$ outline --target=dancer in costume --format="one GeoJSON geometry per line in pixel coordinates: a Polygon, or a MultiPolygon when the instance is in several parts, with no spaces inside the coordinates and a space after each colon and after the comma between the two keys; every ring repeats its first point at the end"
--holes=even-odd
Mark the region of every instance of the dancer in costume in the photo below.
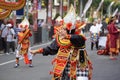
{"type": "Polygon", "coordinates": [[[32,54],[29,52],[30,42],[29,38],[32,36],[31,32],[29,28],[29,23],[27,19],[25,17],[24,20],[19,24],[19,28],[22,30],[18,33],[18,44],[16,52],[16,63],[14,67],[17,68],[19,65],[19,59],[21,55],[22,57],[23,55],[24,59],[25,64],[29,64],[29,67],[33,67],[32,64],[32,54]]]}
{"type": "Polygon", "coordinates": [[[77,15],[75,25],[76,31],[75,29],[75,34],[80,34],[85,32],[82,32],[82,30],[86,25],[87,24],[83,21],[84,20],[80,21],[80,17],[78,16],[77,15]]]}
{"type": "Polygon", "coordinates": [[[76,28],[74,26],[71,22],[64,24],[64,26],[62,25],[59,29],[59,30],[56,35],[55,40],[48,46],[44,48],[40,48],[36,50],[32,50],[31,53],[34,54],[43,54],[44,56],[51,55],[55,55],[56,53],[56,57],[53,59],[52,64],[54,64],[53,70],[49,73],[53,74],[52,80],[91,80],[92,74],[92,66],[91,62],[88,57],[88,55],[85,48],[85,42],[86,38],[82,35],[78,34],[74,34],[77,32],[75,32],[76,28]]]}
{"type": "Polygon", "coordinates": [[[119,51],[119,38],[118,40],[120,31],[119,28],[118,30],[115,24],[115,20],[117,20],[113,17],[114,18],[111,18],[109,23],[107,27],[108,31],[106,44],[106,48],[102,50],[98,50],[98,52],[97,53],[101,55],[108,54],[110,55],[110,59],[112,60],[117,59],[113,56],[116,55],[118,55],[119,51]]]}
{"type": "Polygon", "coordinates": [[[116,28],[115,24],[115,20],[117,20],[113,17],[110,21],[110,22],[107,27],[109,35],[109,49],[110,53],[109,51],[110,57],[110,59],[117,59],[112,55],[118,55],[119,51],[118,47],[117,46],[117,41],[120,30],[116,28]]]}

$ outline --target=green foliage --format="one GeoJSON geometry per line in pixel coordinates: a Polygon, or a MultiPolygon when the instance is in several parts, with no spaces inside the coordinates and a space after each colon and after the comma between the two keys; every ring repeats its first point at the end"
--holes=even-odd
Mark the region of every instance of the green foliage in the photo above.
{"type": "Polygon", "coordinates": [[[89,17],[88,20],[90,23],[93,22],[94,19],[91,17],[89,17]]]}

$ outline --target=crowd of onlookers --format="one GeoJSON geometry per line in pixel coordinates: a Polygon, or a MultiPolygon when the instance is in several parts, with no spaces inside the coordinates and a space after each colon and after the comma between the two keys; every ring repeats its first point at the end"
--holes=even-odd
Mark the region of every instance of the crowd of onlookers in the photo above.
{"type": "Polygon", "coordinates": [[[100,36],[105,36],[106,35],[107,25],[107,24],[104,19],[103,22],[101,19],[97,19],[95,20],[94,20],[92,25],[90,27],[89,32],[90,30],[91,43],[91,49],[92,51],[95,44],[96,46],[97,51],[99,48],[99,40],[100,36]]]}
{"type": "Polygon", "coordinates": [[[12,20],[10,19],[3,19],[5,20],[1,20],[0,24],[1,22],[0,27],[0,52],[1,50],[3,54],[4,53],[8,55],[11,53],[15,53],[15,48],[17,44],[17,32],[21,31],[19,30],[20,29],[16,27],[18,26],[14,26],[14,24],[12,20]]]}
{"type": "MultiPolygon", "coordinates": [[[[1,52],[6,54],[15,53],[15,49],[17,45],[17,33],[21,30],[18,28],[18,24],[16,22],[16,26],[13,22],[12,19],[3,19],[5,20],[0,20],[0,54],[1,52]]],[[[89,23],[87,23],[86,27],[82,29],[83,33],[85,30],[85,32],[89,30],[90,31],[91,43],[91,49],[92,51],[94,47],[96,44],[96,48],[97,50],[101,48],[101,44],[99,42],[101,41],[99,41],[101,36],[107,36],[108,31],[107,27],[109,23],[107,22],[110,21],[106,18],[102,19],[104,20],[99,19],[95,19],[89,26],[89,23]]],[[[120,20],[118,19],[116,19],[116,23],[118,23],[120,20]]]]}
{"type": "Polygon", "coordinates": [[[115,17],[110,17],[108,23],[107,21],[98,19],[93,21],[93,25],[90,27],[89,32],[90,30],[91,45],[91,49],[92,51],[95,44],[96,48],[98,51],[97,53],[100,54],[106,54],[110,55],[110,59],[116,59],[114,56],[119,54],[120,50],[120,41],[119,37],[120,39],[119,35],[120,31],[119,26],[120,28],[119,21],[119,17],[117,16],[113,16],[115,17]]]}

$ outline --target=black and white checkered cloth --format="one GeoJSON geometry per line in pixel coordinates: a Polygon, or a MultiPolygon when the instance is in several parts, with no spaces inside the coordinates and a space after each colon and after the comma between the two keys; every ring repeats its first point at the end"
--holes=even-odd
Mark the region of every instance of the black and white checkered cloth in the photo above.
{"type": "MultiPolygon", "coordinates": [[[[77,70],[76,75],[78,77],[82,76],[80,77],[88,77],[88,71],[89,71],[87,67],[84,71],[81,71],[78,67],[77,65],[77,69],[76,67],[77,70]]],[[[68,74],[70,73],[70,62],[68,62],[65,68],[65,73],[68,74]]]]}

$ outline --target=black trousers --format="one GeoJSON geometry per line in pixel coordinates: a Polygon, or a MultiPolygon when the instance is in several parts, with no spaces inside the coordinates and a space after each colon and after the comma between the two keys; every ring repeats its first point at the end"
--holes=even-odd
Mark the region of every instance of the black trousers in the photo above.
{"type": "Polygon", "coordinates": [[[95,43],[96,46],[97,51],[98,49],[98,41],[94,42],[96,43],[91,42],[91,49],[92,51],[95,43]]]}
{"type": "Polygon", "coordinates": [[[5,54],[7,51],[7,47],[6,40],[3,38],[1,38],[2,42],[2,48],[4,51],[5,54]]]}
{"type": "Polygon", "coordinates": [[[13,41],[11,42],[7,42],[7,52],[9,53],[10,52],[10,48],[12,48],[12,51],[15,52],[15,42],[13,41]]]}
{"type": "Polygon", "coordinates": [[[3,50],[2,43],[2,39],[0,35],[0,50],[3,50]]]}

